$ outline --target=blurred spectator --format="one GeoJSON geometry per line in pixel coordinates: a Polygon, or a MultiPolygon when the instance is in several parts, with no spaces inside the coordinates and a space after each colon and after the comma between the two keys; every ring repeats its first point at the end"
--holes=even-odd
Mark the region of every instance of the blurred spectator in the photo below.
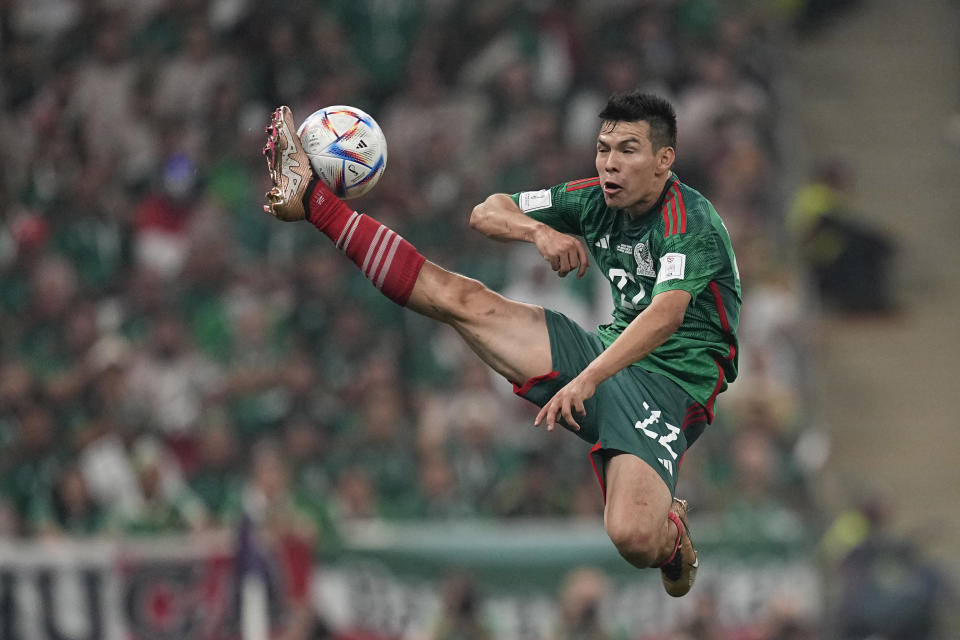
{"type": "Polygon", "coordinates": [[[836,609],[836,637],[852,640],[880,637],[896,640],[925,640],[939,637],[938,614],[947,594],[944,577],[936,567],[922,558],[918,549],[908,542],[877,536],[871,536],[847,555],[840,568],[840,596],[836,609]]]}
{"type": "Polygon", "coordinates": [[[106,520],[105,511],[93,499],[89,492],[84,476],[78,468],[68,465],[61,470],[50,493],[46,495],[40,493],[34,496],[34,500],[30,507],[29,520],[33,531],[42,536],[71,536],[84,537],[99,534],[106,530],[106,520]]]}
{"type": "Polygon", "coordinates": [[[27,361],[32,370],[43,379],[50,375],[62,360],[60,355],[61,329],[66,323],[79,292],[76,270],[72,264],[57,256],[49,256],[38,263],[31,273],[29,303],[21,325],[22,329],[16,347],[18,351],[27,361]]]}
{"type": "MultiPolygon", "coordinates": [[[[678,635],[682,638],[701,640],[723,640],[727,638],[736,637],[733,630],[727,628],[722,619],[720,607],[713,589],[709,588],[698,593],[695,598],[694,607],[689,618],[678,626],[678,635]]],[[[742,634],[749,638],[750,634],[742,634]]]]}
{"type": "Polygon", "coordinates": [[[790,211],[790,224],[802,252],[802,256],[825,306],[839,311],[881,313],[894,310],[891,277],[896,248],[893,241],[852,208],[850,199],[854,176],[851,168],[838,160],[829,160],[819,167],[809,183],[801,188],[795,196],[790,211]]]}
{"type": "Polygon", "coordinates": [[[122,504],[114,505],[109,517],[111,525],[117,532],[129,535],[154,535],[165,532],[176,532],[197,531],[210,525],[209,515],[203,504],[189,489],[185,484],[177,464],[156,439],[149,437],[143,437],[135,443],[131,452],[139,495],[139,502],[129,510],[122,504]]]}
{"type": "MultiPolygon", "coordinates": [[[[132,456],[133,449],[141,433],[123,422],[124,415],[122,402],[115,405],[109,405],[114,412],[102,410],[92,418],[91,425],[83,436],[86,441],[78,456],[78,462],[88,489],[95,500],[106,508],[110,514],[134,514],[143,509],[143,497],[140,489],[135,461],[132,456]]],[[[109,376],[114,379],[110,386],[122,386],[123,369],[111,369],[109,376]]]]}
{"type": "Polygon", "coordinates": [[[610,585],[607,578],[600,570],[590,567],[582,567],[571,572],[564,579],[559,596],[560,610],[560,617],[551,637],[557,640],[612,640],[613,636],[607,632],[603,624],[602,611],[605,599],[610,593],[610,585]]]}
{"type": "Polygon", "coordinates": [[[290,465],[292,481],[306,495],[328,495],[331,491],[331,480],[327,462],[329,442],[327,434],[323,426],[315,423],[302,416],[293,415],[283,428],[283,448],[290,465]]]}
{"type": "Polygon", "coordinates": [[[477,584],[466,574],[453,574],[445,579],[441,587],[442,608],[439,619],[429,637],[433,640],[488,640],[494,638],[484,623],[480,612],[482,601],[477,584]]]}
{"type": "Polygon", "coordinates": [[[338,475],[333,494],[334,508],[338,521],[368,520],[380,517],[380,502],[371,473],[364,467],[356,465],[342,469],[338,475]]]}
{"type": "Polygon", "coordinates": [[[189,229],[196,207],[195,199],[197,194],[197,169],[193,160],[184,153],[174,153],[164,161],[159,189],[145,197],[138,205],[135,217],[134,254],[138,262],[170,279],[178,275],[186,259],[189,249],[189,229]]]}
{"type": "Polygon", "coordinates": [[[889,504],[880,493],[872,492],[862,497],[856,504],[840,512],[826,531],[821,544],[821,550],[830,567],[838,572],[839,581],[830,587],[830,597],[834,631],[837,637],[852,640],[872,637],[921,639],[943,637],[940,618],[942,607],[953,594],[943,572],[923,557],[923,548],[918,548],[907,539],[893,534],[886,528],[891,516],[889,504]]]}
{"type": "Polygon", "coordinates": [[[331,11],[341,26],[346,25],[363,24],[367,28],[351,30],[351,36],[348,40],[354,59],[360,61],[371,85],[383,96],[388,95],[395,89],[411,48],[418,39],[418,34],[430,23],[426,19],[426,3],[419,0],[404,0],[385,6],[375,0],[360,0],[351,2],[332,2],[331,11]]]}
{"type": "Polygon", "coordinates": [[[200,354],[190,345],[182,318],[170,311],[163,311],[153,318],[147,349],[137,355],[130,366],[127,382],[130,401],[140,408],[143,414],[139,417],[147,428],[164,439],[174,448],[181,463],[189,470],[196,462],[196,447],[197,431],[205,402],[220,389],[222,374],[216,366],[200,354]]]}
{"type": "Polygon", "coordinates": [[[738,434],[730,445],[730,454],[733,458],[734,470],[734,495],[728,498],[729,502],[724,512],[723,523],[725,533],[742,542],[751,539],[760,540],[765,538],[788,539],[802,533],[804,525],[798,514],[784,503],[782,487],[789,479],[783,472],[789,468],[783,462],[783,451],[777,446],[774,434],[762,429],[760,425],[753,425],[746,428],[738,434]]]}
{"type": "Polygon", "coordinates": [[[493,498],[494,512],[505,517],[553,517],[562,515],[568,511],[569,496],[565,495],[565,489],[555,479],[544,453],[532,451],[512,475],[505,477],[498,485],[493,498]]]}
{"type": "MultiPolygon", "coordinates": [[[[50,222],[37,212],[26,210],[11,216],[2,236],[3,241],[0,253],[0,272],[3,276],[4,285],[0,292],[0,304],[3,311],[12,314],[19,314],[24,312],[30,304],[31,292],[31,275],[38,267],[38,263],[48,259],[48,240],[50,233],[50,222]]],[[[5,336],[22,333],[25,327],[20,323],[7,322],[5,336]]]]}
{"type": "Polygon", "coordinates": [[[434,454],[422,456],[418,462],[417,489],[414,500],[407,515],[427,519],[450,519],[458,517],[467,517],[473,515],[473,502],[467,501],[460,493],[453,466],[444,456],[434,454]]]}
{"type": "Polygon", "coordinates": [[[195,470],[188,476],[188,483],[191,490],[203,503],[213,522],[220,525],[231,525],[240,511],[240,501],[244,476],[236,438],[232,429],[224,420],[212,417],[209,423],[203,427],[199,445],[199,458],[195,470]]]}
{"type": "Polygon", "coordinates": [[[329,552],[337,547],[337,534],[328,510],[325,495],[305,494],[292,485],[286,460],[280,447],[271,440],[262,440],[257,443],[252,452],[249,472],[242,491],[242,511],[258,528],[261,535],[274,542],[287,542],[309,550],[310,556],[320,551],[329,552]]]}
{"type": "Polygon", "coordinates": [[[415,509],[417,470],[411,445],[414,434],[398,391],[393,385],[372,387],[365,399],[359,415],[359,423],[345,435],[345,442],[338,449],[338,468],[359,466],[368,472],[374,484],[375,495],[379,498],[379,508],[382,515],[403,517],[410,516],[415,509]]]}
{"type": "Polygon", "coordinates": [[[12,360],[0,360],[0,424],[2,424],[2,436],[5,447],[18,437],[16,424],[22,412],[30,409],[39,399],[40,388],[35,377],[24,362],[12,360]]]}
{"type": "Polygon", "coordinates": [[[235,66],[224,50],[214,47],[213,36],[208,21],[198,18],[189,21],[185,28],[183,47],[178,55],[161,67],[155,89],[154,102],[160,115],[167,118],[182,120],[205,116],[212,106],[216,90],[224,78],[228,78],[235,73],[235,66]]]}
{"type": "Polygon", "coordinates": [[[58,446],[58,435],[53,415],[47,408],[29,401],[17,409],[13,423],[14,433],[13,440],[4,448],[0,463],[0,494],[16,511],[21,522],[26,519],[35,496],[49,495],[53,491],[59,471],[67,452],[58,446]]]}
{"type": "Polygon", "coordinates": [[[121,11],[96,16],[90,25],[94,30],[92,55],[77,70],[70,110],[77,123],[85,149],[94,161],[94,165],[117,161],[116,156],[118,137],[115,132],[122,131],[131,120],[131,106],[138,70],[138,61],[128,55],[129,28],[121,11]]]}

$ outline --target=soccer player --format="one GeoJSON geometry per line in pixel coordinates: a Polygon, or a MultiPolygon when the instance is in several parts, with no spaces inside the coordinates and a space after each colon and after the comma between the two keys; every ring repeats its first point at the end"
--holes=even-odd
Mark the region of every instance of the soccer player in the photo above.
{"type": "Polygon", "coordinates": [[[609,281],[615,305],[613,322],[589,333],[558,312],[504,298],[475,280],[448,271],[428,261],[394,231],[346,206],[313,174],[287,106],[274,111],[264,152],[273,183],[264,210],[286,221],[306,219],[327,235],[383,294],[399,304],[452,326],[483,361],[513,384],[516,393],[541,407],[534,425],[565,426],[592,445],[590,456],[605,496],[604,527],[620,554],[636,567],[659,567],[666,592],[677,597],[689,592],[699,563],[687,529],[687,503],[673,496],[682,455],[713,419],[716,396],[737,376],[737,329],[741,299],[739,278],[728,232],[711,203],[672,173],[676,146],[676,118],[672,105],[658,96],[634,92],[613,95],[601,113],[596,152],[596,176],[537,191],[492,195],[472,211],[470,225],[493,240],[531,242],[561,277],[575,271],[580,278],[590,263],[578,236],[583,237],[594,261],[609,281]]]}

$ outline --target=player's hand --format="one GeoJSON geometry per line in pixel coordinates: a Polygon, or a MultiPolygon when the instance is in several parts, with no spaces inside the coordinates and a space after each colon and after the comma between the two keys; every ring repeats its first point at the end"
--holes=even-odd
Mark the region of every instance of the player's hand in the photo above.
{"type": "Polygon", "coordinates": [[[580,426],[574,417],[574,413],[582,417],[586,415],[584,402],[594,395],[597,385],[582,375],[575,378],[556,393],[551,399],[540,411],[534,420],[534,426],[540,426],[544,421],[548,431],[552,431],[558,420],[562,420],[566,427],[579,432],[580,426]]]}
{"type": "Polygon", "coordinates": [[[581,242],[575,236],[562,233],[548,227],[542,227],[537,233],[534,239],[535,245],[545,260],[549,262],[552,268],[561,278],[576,269],[578,279],[583,276],[589,265],[587,253],[581,242]]]}

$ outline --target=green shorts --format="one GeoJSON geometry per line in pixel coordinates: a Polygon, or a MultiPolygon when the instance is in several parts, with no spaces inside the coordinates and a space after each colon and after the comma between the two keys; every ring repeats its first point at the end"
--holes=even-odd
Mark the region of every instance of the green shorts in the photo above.
{"type": "MultiPolygon", "coordinates": [[[[630,366],[598,385],[595,395],[585,402],[586,416],[576,418],[582,429],[575,434],[593,445],[589,455],[605,496],[604,458],[612,453],[624,452],[636,455],[657,471],[673,494],[675,490],[678,470],[685,451],[708,425],[706,411],[677,384],[664,376],[647,371],[637,366],[630,366]]],[[[545,309],[552,354],[552,372],[532,379],[514,389],[516,394],[542,407],[605,349],[597,334],[588,332],[560,313],[545,309]]]]}

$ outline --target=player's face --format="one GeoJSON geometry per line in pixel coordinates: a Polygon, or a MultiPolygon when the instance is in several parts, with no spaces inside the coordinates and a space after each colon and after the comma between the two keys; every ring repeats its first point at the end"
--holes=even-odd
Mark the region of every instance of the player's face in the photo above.
{"type": "Polygon", "coordinates": [[[649,124],[643,120],[638,122],[617,121],[603,123],[597,143],[596,167],[607,206],[625,210],[632,214],[643,214],[658,200],[675,157],[673,147],[662,147],[655,151],[651,145],[649,124]]]}

